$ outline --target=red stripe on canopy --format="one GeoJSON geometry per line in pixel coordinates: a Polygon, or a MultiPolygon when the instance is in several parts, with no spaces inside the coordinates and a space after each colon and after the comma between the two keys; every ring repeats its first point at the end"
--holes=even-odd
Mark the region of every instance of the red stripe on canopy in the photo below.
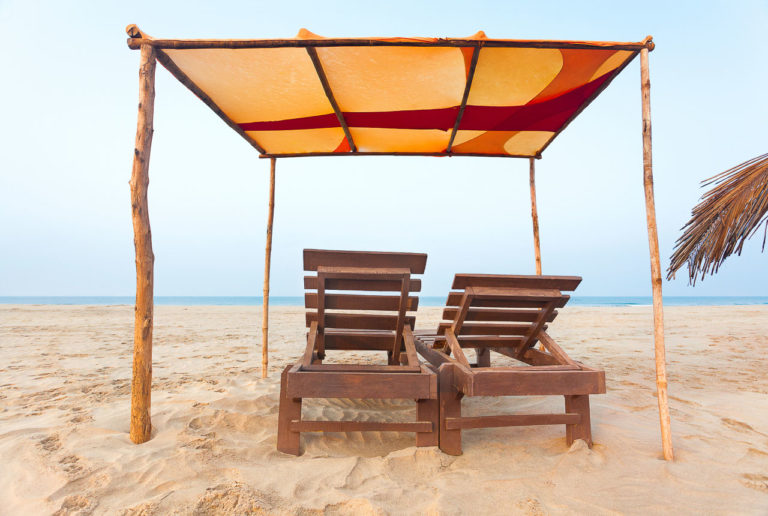
{"type": "MultiPolygon", "coordinates": [[[[570,117],[612,74],[606,74],[588,83],[556,97],[522,106],[466,106],[460,126],[460,130],[500,131],[558,131],[570,117]]],[[[450,108],[377,112],[343,112],[348,127],[365,128],[447,130],[452,130],[459,109],[457,105],[450,108]]],[[[338,117],[333,113],[316,116],[274,121],[248,122],[239,124],[242,129],[248,131],[269,131],[315,129],[339,127],[338,117]]]]}

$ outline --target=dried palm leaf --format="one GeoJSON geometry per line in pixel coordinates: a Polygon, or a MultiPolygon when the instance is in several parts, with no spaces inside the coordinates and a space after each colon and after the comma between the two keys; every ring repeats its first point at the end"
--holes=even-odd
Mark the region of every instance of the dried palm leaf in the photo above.
{"type": "Polygon", "coordinates": [[[702,182],[703,187],[716,185],[703,195],[700,202],[692,211],[692,219],[682,228],[683,234],[676,242],[667,276],[670,280],[680,268],[687,263],[690,283],[695,284],[698,274],[702,279],[708,274],[715,274],[726,258],[735,252],[740,255],[745,241],[750,238],[757,232],[761,225],[765,224],[763,240],[763,251],[765,247],[765,233],[768,229],[768,154],[764,154],[730,169],[702,182]]]}

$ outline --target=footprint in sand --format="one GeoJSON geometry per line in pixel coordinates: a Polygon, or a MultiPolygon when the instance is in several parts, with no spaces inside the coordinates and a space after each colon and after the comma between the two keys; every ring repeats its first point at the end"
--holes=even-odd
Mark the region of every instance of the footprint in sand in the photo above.
{"type": "Polygon", "coordinates": [[[51,435],[39,441],[39,445],[45,452],[52,453],[56,451],[61,448],[61,444],[58,435],[51,435]]]}
{"type": "Polygon", "coordinates": [[[77,424],[81,423],[85,423],[93,421],[94,419],[93,417],[87,414],[79,414],[81,415],[77,415],[70,419],[70,422],[73,423],[77,424]]]}
{"type": "Polygon", "coordinates": [[[199,499],[192,512],[196,514],[238,514],[269,513],[285,502],[273,493],[257,491],[240,482],[233,482],[229,484],[221,484],[208,489],[199,499]]]}
{"type": "Polygon", "coordinates": [[[69,455],[62,458],[59,462],[62,466],[63,470],[71,476],[75,476],[81,474],[85,469],[80,463],[80,458],[73,455],[69,455]]]}
{"type": "Polygon", "coordinates": [[[738,431],[743,432],[751,432],[760,433],[755,431],[753,427],[746,423],[736,420],[728,418],[721,418],[722,423],[731,428],[738,431]]]}
{"type": "Polygon", "coordinates": [[[82,515],[87,515],[92,514],[98,504],[97,500],[78,495],[74,495],[66,497],[57,511],[53,513],[53,516],[62,516],[75,514],[82,515]]]}
{"type": "Polygon", "coordinates": [[[768,493],[768,475],[758,474],[743,474],[741,482],[747,487],[768,493]]]}

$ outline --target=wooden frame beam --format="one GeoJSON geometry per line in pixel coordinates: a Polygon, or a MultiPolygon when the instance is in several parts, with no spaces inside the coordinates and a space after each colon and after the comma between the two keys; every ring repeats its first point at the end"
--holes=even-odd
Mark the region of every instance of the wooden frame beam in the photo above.
{"type": "Polygon", "coordinates": [[[137,445],[149,440],[151,436],[152,341],[153,335],[153,290],[154,256],[152,248],[151,230],[148,212],[148,202],[149,166],[153,128],[155,88],[156,50],[147,44],[141,47],[141,56],[139,74],[139,101],[135,147],[132,173],[130,181],[132,216],[134,236],[136,275],[137,279],[135,303],[133,367],[132,376],[130,428],[129,432],[130,438],[137,445]]]}
{"type": "Polygon", "coordinates": [[[392,46],[415,47],[476,47],[529,48],[582,49],[626,50],[637,51],[643,48],[652,48],[652,42],[647,38],[641,42],[608,42],[549,40],[508,40],[451,38],[387,40],[364,38],[280,39],[150,39],[135,25],[129,25],[128,30],[129,37],[128,46],[133,49],[139,48],[142,44],[149,44],[157,48],[174,49],[188,49],[221,48],[233,49],[252,48],[307,47],[337,47],[341,46],[352,47],[392,46]]]}
{"type": "Polygon", "coordinates": [[[528,159],[532,157],[540,160],[540,156],[497,154],[465,153],[431,152],[358,152],[353,153],[349,152],[325,152],[303,153],[274,154],[270,153],[262,154],[259,158],[284,158],[315,157],[332,156],[336,157],[347,156],[416,156],[439,157],[460,157],[464,156],[469,157],[509,158],[523,158],[528,159]]]}
{"type": "MultiPolygon", "coordinates": [[[[231,128],[243,138],[262,155],[267,152],[235,122],[225,114],[219,106],[196,84],[182,71],[175,64],[170,57],[156,47],[156,58],[174,77],[186,87],[205,104],[231,128]]],[[[130,42],[140,40],[154,47],[152,38],[138,29],[137,25],[130,25],[125,29],[129,37],[129,47],[134,48],[130,42]]]]}
{"type": "Polygon", "coordinates": [[[470,91],[481,47],[475,47],[472,56],[467,76],[465,88],[460,106],[446,150],[447,153],[451,153],[452,146],[462,119],[470,91]]]}
{"type": "Polygon", "coordinates": [[[314,47],[306,47],[306,50],[309,55],[325,93],[343,130],[349,144],[350,148],[353,153],[357,153],[357,148],[354,142],[348,126],[343,114],[335,98],[316,50],[314,47]]]}
{"type": "Polygon", "coordinates": [[[648,55],[649,49],[643,48],[640,54],[642,110],[643,168],[643,176],[647,227],[650,257],[653,303],[654,335],[655,364],[657,392],[663,453],[665,460],[674,460],[674,455],[671,436],[671,427],[668,401],[664,333],[662,284],[653,182],[652,157],[652,143],[650,97],[650,84],[648,55]]]}
{"type": "MultiPolygon", "coordinates": [[[[568,127],[570,123],[586,109],[612,82],[634,59],[640,49],[633,49],[637,51],[614,71],[610,77],[599,87],[588,98],[568,119],[550,138],[538,152],[536,157],[540,158],[542,154],[555,139],[568,127]]],[[[644,40],[646,46],[641,47],[652,51],[655,46],[650,35],[644,40]]]]}

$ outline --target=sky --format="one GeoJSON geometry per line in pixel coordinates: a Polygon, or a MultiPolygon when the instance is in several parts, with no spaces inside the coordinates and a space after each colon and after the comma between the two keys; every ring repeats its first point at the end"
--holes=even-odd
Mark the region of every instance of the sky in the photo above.
{"type": "MultiPolygon", "coordinates": [[[[768,150],[768,103],[765,99],[768,1],[715,2],[332,2],[43,2],[31,0],[0,0],[0,51],[2,113],[0,157],[0,296],[132,295],[136,286],[129,189],[136,121],[139,53],[126,47],[125,25],[135,23],[151,36],[172,38],[225,37],[292,38],[302,26],[322,36],[468,36],[482,29],[491,38],[639,41],[651,33],[657,46],[650,56],[655,188],[662,268],[666,269],[676,239],[702,193],[700,181],[768,150]]],[[[325,157],[278,160],[271,288],[272,295],[301,295],[301,249],[306,248],[409,251],[429,253],[423,295],[445,295],[455,272],[534,274],[527,160],[488,158],[372,157],[338,159],[325,157]]],[[[262,288],[269,163],[159,65],[150,173],[149,207],[155,256],[155,295],[261,296],[262,288]]],[[[640,78],[637,58],[552,144],[536,164],[543,273],[583,276],[577,296],[650,296],[649,256],[643,191],[640,78]]],[[[718,274],[690,287],[685,269],[663,287],[666,295],[768,295],[768,278],[761,234],[746,245],[742,256],[730,257],[718,274]]]]}

